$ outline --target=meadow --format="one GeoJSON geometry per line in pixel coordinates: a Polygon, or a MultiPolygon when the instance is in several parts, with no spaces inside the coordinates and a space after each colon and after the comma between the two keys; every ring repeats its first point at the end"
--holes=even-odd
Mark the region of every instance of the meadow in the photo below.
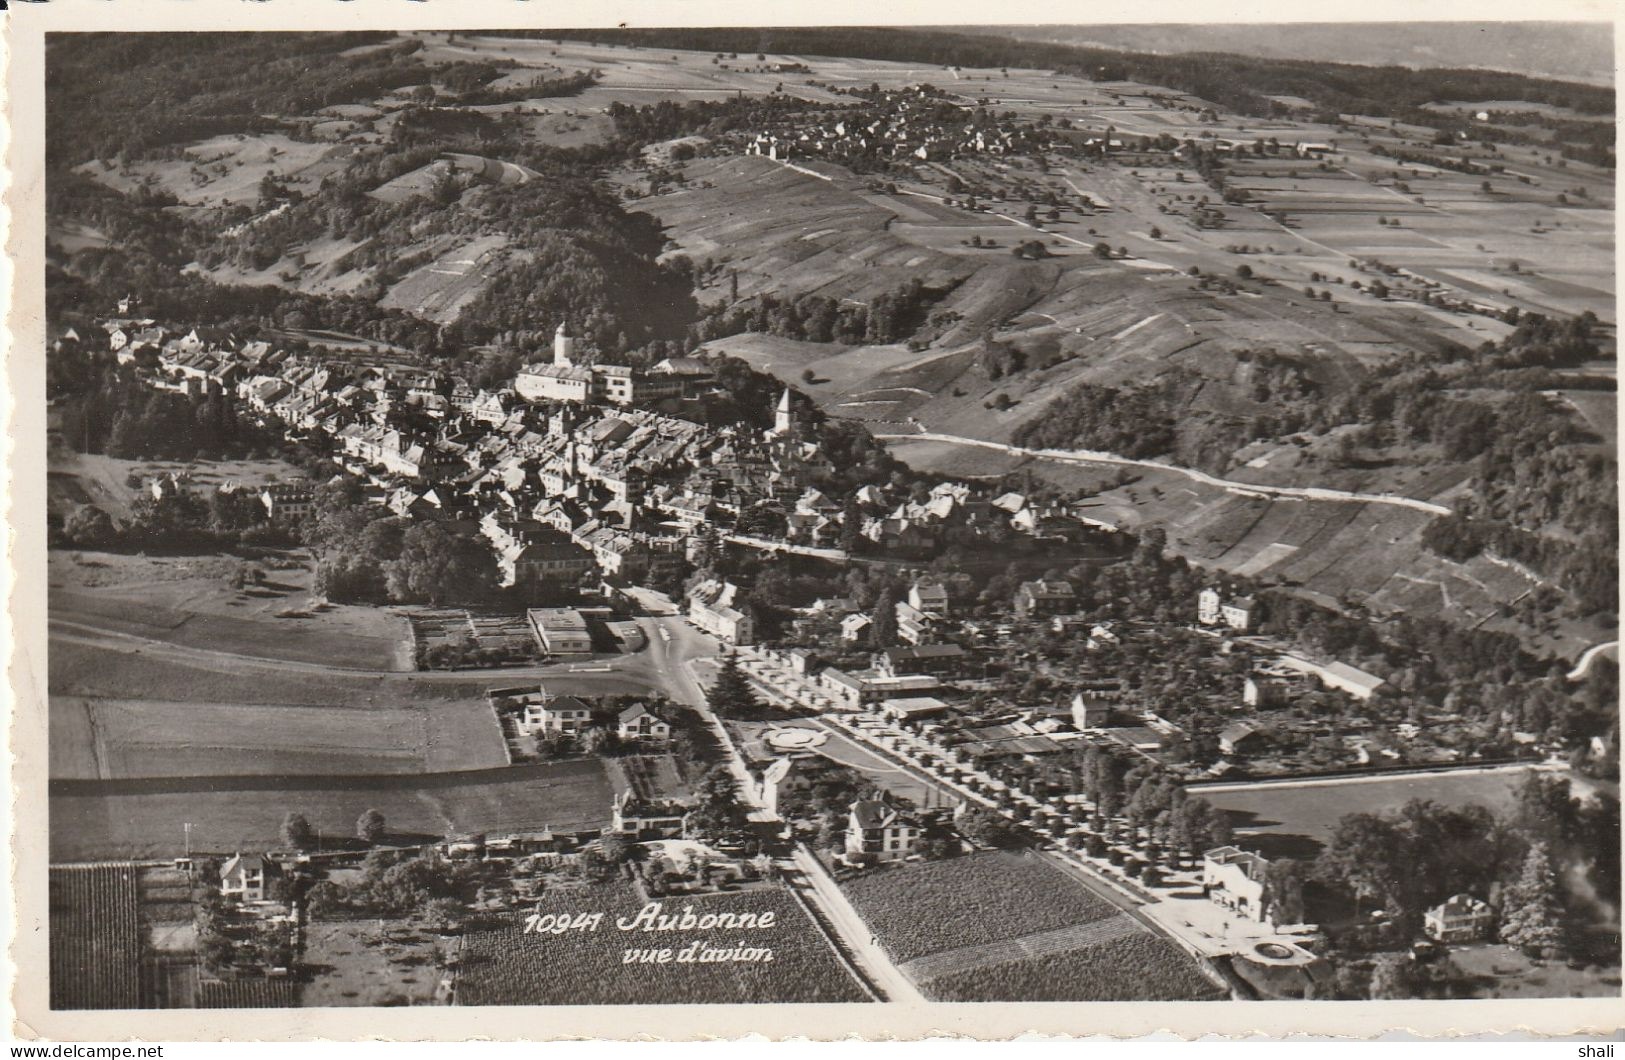
{"type": "Polygon", "coordinates": [[[1354,813],[1379,813],[1396,809],[1412,799],[1427,799],[1446,806],[1477,804],[1500,814],[1512,807],[1527,770],[1516,768],[1487,770],[1461,770],[1301,782],[1198,786],[1190,790],[1230,815],[1235,832],[1266,853],[1273,847],[1302,850],[1306,841],[1318,848],[1330,840],[1342,816],[1354,813]]]}

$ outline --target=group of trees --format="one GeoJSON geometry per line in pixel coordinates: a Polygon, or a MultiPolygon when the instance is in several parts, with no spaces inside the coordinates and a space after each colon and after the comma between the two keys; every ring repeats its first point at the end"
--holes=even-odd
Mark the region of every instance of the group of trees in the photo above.
{"type": "MultiPolygon", "coordinates": [[[[81,377],[63,381],[58,397],[59,433],[65,442],[79,452],[105,453],[118,458],[178,460],[239,458],[258,449],[276,444],[277,440],[250,421],[239,419],[232,401],[218,393],[191,396],[149,388],[124,369],[106,365],[92,367],[81,377]]],[[[69,361],[84,358],[86,354],[63,351],[53,355],[53,360],[69,361]]]]}
{"type": "Polygon", "coordinates": [[[929,309],[949,293],[947,289],[929,287],[917,278],[896,289],[880,293],[865,303],[810,294],[789,298],[766,292],[743,304],[720,303],[692,327],[696,340],[703,342],[748,331],[761,332],[812,342],[833,342],[847,344],[882,344],[903,341],[924,325],[929,309]]]}
{"type": "Polygon", "coordinates": [[[1564,955],[1587,925],[1619,905],[1619,805],[1605,795],[1584,803],[1571,795],[1568,779],[1531,772],[1520,787],[1513,808],[1500,816],[1476,804],[1453,808],[1415,799],[1396,811],[1348,814],[1340,821],[1329,845],[1315,860],[1294,868],[1295,884],[1277,886],[1278,916],[1288,918],[1301,913],[1301,883],[1311,882],[1342,898],[1358,913],[1376,908],[1386,911],[1388,927],[1357,927],[1344,935],[1343,944],[1355,948],[1378,947],[1419,934],[1424,911],[1454,895],[1465,892],[1488,902],[1499,911],[1500,939],[1544,956],[1564,955]]]}
{"type": "Polygon", "coordinates": [[[717,677],[706,693],[709,707],[718,717],[733,720],[758,720],[768,713],[767,705],[758,694],[741,667],[737,655],[729,651],[718,667],[717,677]]]}
{"type": "Polygon", "coordinates": [[[90,159],[124,159],[144,157],[222,133],[241,133],[278,128],[277,116],[305,115],[340,103],[369,102],[393,89],[432,80],[430,69],[417,56],[423,45],[418,41],[394,41],[391,34],[375,32],[315,32],[275,33],[205,32],[177,34],[108,32],[55,41],[48,50],[46,80],[53,103],[48,118],[47,159],[50,166],[65,168],[90,159]],[[363,45],[385,45],[355,54],[350,50],[363,45]]]}
{"type": "Polygon", "coordinates": [[[317,489],[314,509],[303,526],[303,542],[317,554],[315,589],[330,600],[373,602],[479,602],[492,598],[498,581],[495,557],[483,541],[437,521],[412,521],[366,501],[356,480],[344,478],[325,483],[317,489]]]}
{"type": "Polygon", "coordinates": [[[360,879],[346,885],[329,879],[312,884],[304,897],[312,917],[367,915],[421,915],[443,923],[454,921],[476,898],[487,877],[483,863],[451,861],[430,850],[419,854],[380,849],[370,852],[363,861],[360,879]]]}
{"type": "Polygon", "coordinates": [[[1175,445],[1175,421],[1164,391],[1155,385],[1126,388],[1080,384],[1046,407],[1045,414],[1021,424],[1011,436],[1014,443],[1028,448],[1085,449],[1109,451],[1136,459],[1167,454],[1175,445]]]}

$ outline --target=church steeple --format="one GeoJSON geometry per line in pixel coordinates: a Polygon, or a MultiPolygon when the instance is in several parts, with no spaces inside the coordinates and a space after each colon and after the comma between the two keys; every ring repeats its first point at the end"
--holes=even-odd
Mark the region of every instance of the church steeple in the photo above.
{"type": "Polygon", "coordinates": [[[797,421],[795,399],[791,390],[787,387],[783,392],[776,408],[774,434],[786,435],[794,433],[797,421]]]}

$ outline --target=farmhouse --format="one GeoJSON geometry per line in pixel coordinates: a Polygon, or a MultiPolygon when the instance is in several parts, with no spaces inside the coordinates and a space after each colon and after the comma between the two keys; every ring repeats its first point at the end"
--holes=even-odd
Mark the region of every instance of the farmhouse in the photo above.
{"type": "Polygon", "coordinates": [[[872,620],[868,615],[860,614],[851,614],[844,617],[841,622],[841,637],[844,642],[856,644],[862,644],[868,640],[872,620]]]}
{"type": "Polygon", "coordinates": [[[301,519],[314,509],[314,492],[307,484],[268,484],[261,491],[259,496],[269,520],[275,523],[289,523],[301,519]]]}
{"type": "Polygon", "coordinates": [[[1074,695],[1071,706],[1071,716],[1074,727],[1080,730],[1087,730],[1101,727],[1109,720],[1112,711],[1111,704],[1104,698],[1095,694],[1080,691],[1074,695]]]}
{"type": "Polygon", "coordinates": [[[1279,657],[1276,663],[1287,669],[1318,678],[1327,687],[1343,691],[1360,700],[1368,700],[1385,686],[1384,680],[1377,676],[1340,662],[1335,662],[1323,665],[1295,655],[1287,654],[1279,657]]]}
{"type": "Polygon", "coordinates": [[[1198,620],[1200,624],[1210,626],[1222,625],[1239,632],[1245,632],[1257,622],[1256,603],[1252,597],[1246,596],[1226,600],[1217,589],[1208,586],[1198,594],[1198,620]]]}
{"type": "Polygon", "coordinates": [[[1221,616],[1226,626],[1239,632],[1247,632],[1255,621],[1255,601],[1250,597],[1241,597],[1233,600],[1224,602],[1221,606],[1221,616]]]}
{"type": "Polygon", "coordinates": [[[868,855],[880,861],[896,861],[905,859],[914,850],[920,836],[920,829],[916,823],[885,802],[878,800],[859,800],[851,803],[845,845],[846,856],[849,860],[859,855],[868,855]]]}
{"type": "Polygon", "coordinates": [[[898,601],[895,606],[896,629],[898,638],[908,644],[917,645],[929,640],[933,629],[938,624],[938,616],[933,613],[922,611],[906,601],[898,601]]]}
{"type": "Polygon", "coordinates": [[[1264,882],[1269,862],[1265,858],[1232,846],[1223,846],[1205,852],[1203,862],[1203,887],[1205,895],[1214,903],[1261,923],[1269,923],[1264,905],[1264,882]]]}
{"type": "Polygon", "coordinates": [[[957,644],[923,644],[912,646],[886,649],[876,657],[877,670],[885,676],[894,677],[912,674],[927,674],[937,676],[949,676],[963,672],[969,659],[968,653],[957,644]]]}
{"type": "Polygon", "coordinates": [[[896,696],[934,692],[941,688],[940,679],[924,674],[911,674],[888,676],[871,671],[850,673],[831,667],[827,667],[818,674],[818,683],[822,691],[845,709],[857,710],[896,696]]]}
{"type": "Polygon", "coordinates": [[[551,655],[590,654],[593,646],[587,620],[579,610],[567,608],[528,609],[527,619],[542,650],[551,655]]]}
{"type": "Polygon", "coordinates": [[[1264,731],[1249,722],[1238,722],[1223,729],[1219,736],[1219,745],[1222,753],[1228,755],[1244,755],[1257,752],[1268,742],[1264,731]]]}
{"type": "Polygon", "coordinates": [[[916,581],[910,588],[907,603],[918,611],[945,617],[950,615],[950,603],[948,591],[941,582],[931,581],[916,581]]]}

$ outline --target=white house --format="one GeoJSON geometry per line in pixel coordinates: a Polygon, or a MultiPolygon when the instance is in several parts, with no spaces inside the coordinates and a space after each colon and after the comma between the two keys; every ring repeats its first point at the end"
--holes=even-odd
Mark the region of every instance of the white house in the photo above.
{"type": "Polygon", "coordinates": [[[916,823],[885,802],[877,800],[859,800],[851,803],[845,846],[846,854],[849,859],[859,854],[870,855],[881,861],[895,861],[905,859],[916,848],[920,835],[920,829],[916,823]]]}
{"type": "Polygon", "coordinates": [[[651,712],[645,705],[638,703],[628,707],[618,715],[617,734],[621,739],[654,742],[666,741],[671,735],[671,725],[651,712]]]}

